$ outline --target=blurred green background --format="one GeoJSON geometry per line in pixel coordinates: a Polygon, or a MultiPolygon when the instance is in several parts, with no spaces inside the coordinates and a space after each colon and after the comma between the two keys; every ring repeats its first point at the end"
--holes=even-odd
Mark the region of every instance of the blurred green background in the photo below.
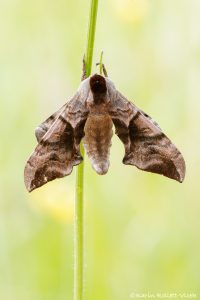
{"type": "MultiPolygon", "coordinates": [[[[100,51],[104,50],[104,60],[110,77],[121,92],[154,118],[182,152],[187,164],[186,180],[181,184],[161,176],[140,171],[133,167],[122,165],[123,146],[117,137],[113,137],[113,143],[110,156],[111,164],[109,172],[106,176],[98,176],[92,169],[86,157],[85,181],[85,300],[124,300],[133,298],[135,293],[156,292],[177,293],[196,293],[196,299],[200,299],[200,209],[199,184],[200,162],[199,148],[200,70],[200,0],[101,0],[99,4],[99,9],[93,67],[93,72],[98,72],[95,63],[99,61],[100,51]]],[[[61,106],[76,90],[80,81],[83,54],[85,50],[89,5],[89,1],[62,0],[58,1],[43,1],[8,0],[1,1],[0,20],[1,45],[0,50],[0,89],[1,101],[0,118],[1,122],[0,195],[0,299],[9,300],[55,300],[73,299],[73,227],[75,172],[69,177],[52,182],[30,194],[25,189],[23,181],[23,170],[26,161],[36,145],[34,130],[37,125],[61,106]]]]}

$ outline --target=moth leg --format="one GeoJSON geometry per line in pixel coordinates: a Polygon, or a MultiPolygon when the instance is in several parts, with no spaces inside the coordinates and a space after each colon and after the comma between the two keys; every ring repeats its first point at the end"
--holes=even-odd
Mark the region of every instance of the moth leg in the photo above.
{"type": "Polygon", "coordinates": [[[84,54],[83,60],[82,73],[81,81],[85,80],[87,78],[86,73],[86,67],[85,56],[84,54]]]}

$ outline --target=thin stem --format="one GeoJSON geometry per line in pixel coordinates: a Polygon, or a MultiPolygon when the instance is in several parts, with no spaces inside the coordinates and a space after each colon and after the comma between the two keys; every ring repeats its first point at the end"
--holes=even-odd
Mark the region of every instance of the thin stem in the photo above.
{"type": "Polygon", "coordinates": [[[92,63],[93,55],[94,43],[96,27],[97,14],[98,8],[98,0],[91,0],[90,13],[89,21],[88,34],[87,44],[86,53],[86,72],[87,78],[91,73],[92,63]]]}
{"type": "MultiPolygon", "coordinates": [[[[84,177],[84,161],[77,167],[76,176],[76,186],[75,209],[75,214],[74,251],[74,300],[83,300],[83,286],[84,276],[83,272],[84,266],[84,206],[83,199],[84,177]]],[[[87,43],[86,53],[85,58],[86,70],[86,74],[87,78],[91,73],[93,54],[95,34],[97,16],[98,6],[98,0],[91,0],[89,23],[87,43]]],[[[84,149],[81,143],[81,153],[84,159],[84,149]]]]}
{"type": "MultiPolygon", "coordinates": [[[[83,188],[84,180],[83,182],[84,172],[84,164],[83,162],[77,167],[76,174],[76,186],[75,207],[75,211],[74,242],[74,300],[82,300],[83,298],[83,268],[84,264],[83,261],[84,255],[83,250],[83,236],[84,232],[83,227],[83,188]]],[[[81,151],[83,158],[84,156],[84,150],[82,144],[81,146],[81,151]]]]}

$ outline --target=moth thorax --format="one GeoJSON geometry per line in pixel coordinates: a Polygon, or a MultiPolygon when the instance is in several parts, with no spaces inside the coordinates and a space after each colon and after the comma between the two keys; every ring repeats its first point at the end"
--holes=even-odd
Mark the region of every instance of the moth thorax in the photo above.
{"type": "Polygon", "coordinates": [[[97,104],[99,104],[105,102],[105,98],[107,90],[106,82],[104,77],[100,75],[95,74],[95,75],[90,78],[90,87],[93,94],[94,103],[97,104]]]}

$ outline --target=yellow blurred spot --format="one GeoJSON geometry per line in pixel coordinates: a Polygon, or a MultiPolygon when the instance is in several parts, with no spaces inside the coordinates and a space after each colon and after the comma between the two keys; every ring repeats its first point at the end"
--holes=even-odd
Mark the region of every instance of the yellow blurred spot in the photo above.
{"type": "Polygon", "coordinates": [[[33,208],[38,211],[48,215],[52,217],[58,221],[64,223],[71,223],[73,219],[74,203],[74,191],[72,185],[66,185],[66,181],[59,180],[55,180],[44,186],[34,191],[30,195],[30,203],[33,208]]]}
{"type": "Polygon", "coordinates": [[[149,7],[149,0],[114,0],[114,6],[115,4],[116,11],[120,18],[124,20],[125,21],[135,23],[140,23],[144,19],[147,14],[149,7]]]}

